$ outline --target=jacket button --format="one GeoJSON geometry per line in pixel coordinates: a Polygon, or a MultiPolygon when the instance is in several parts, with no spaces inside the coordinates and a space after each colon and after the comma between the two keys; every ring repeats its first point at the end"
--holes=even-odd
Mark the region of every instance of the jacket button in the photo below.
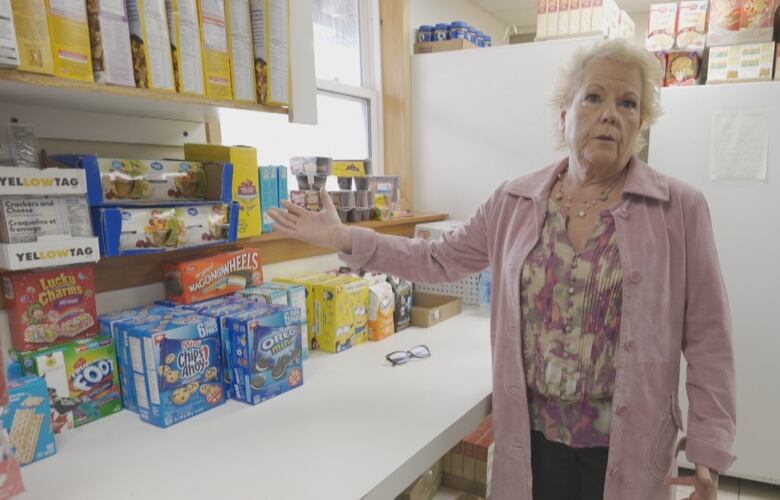
{"type": "Polygon", "coordinates": [[[633,270],[630,275],[630,281],[634,283],[637,283],[641,281],[641,273],[637,270],[633,270]]]}
{"type": "Polygon", "coordinates": [[[626,343],[625,349],[629,352],[631,352],[635,349],[636,345],[636,342],[632,339],[626,343]]]}
{"type": "Polygon", "coordinates": [[[617,416],[622,417],[626,414],[627,410],[627,407],[625,406],[620,406],[616,409],[615,413],[617,416]]]}

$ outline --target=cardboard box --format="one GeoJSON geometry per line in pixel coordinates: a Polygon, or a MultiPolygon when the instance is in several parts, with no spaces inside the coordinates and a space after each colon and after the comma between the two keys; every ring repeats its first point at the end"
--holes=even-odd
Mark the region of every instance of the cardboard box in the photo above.
{"type": "MultiPolygon", "coordinates": [[[[259,288],[267,290],[276,289],[284,292],[286,298],[284,305],[298,308],[301,312],[301,335],[303,351],[303,360],[308,359],[309,355],[309,345],[307,299],[307,295],[306,288],[302,285],[273,282],[271,283],[265,283],[260,287],[254,289],[250,289],[243,292],[244,295],[251,298],[255,290],[259,288]]],[[[276,299],[281,305],[281,298],[275,297],[271,300],[264,300],[268,303],[273,303],[276,299]]]]}
{"type": "Polygon", "coordinates": [[[263,281],[260,251],[255,248],[248,248],[230,252],[226,252],[196,259],[182,260],[163,263],[163,276],[165,288],[166,298],[176,303],[189,304],[206,300],[224,295],[229,295],[242,290],[260,285],[263,281]]]}
{"type": "Polygon", "coordinates": [[[332,175],[340,177],[362,177],[368,175],[370,172],[370,160],[366,159],[360,160],[334,160],[332,162],[332,175]]]}
{"type": "Polygon", "coordinates": [[[318,326],[315,339],[317,344],[317,349],[333,353],[341,352],[367,341],[368,335],[367,329],[368,315],[368,283],[365,279],[346,276],[341,276],[332,280],[314,283],[312,287],[318,326]]]}
{"type": "Polygon", "coordinates": [[[25,465],[52,455],[56,453],[56,447],[51,418],[51,410],[46,382],[43,378],[35,376],[28,376],[8,381],[8,396],[9,400],[2,418],[3,428],[8,433],[14,456],[20,465],[25,465]]]}
{"type": "Polygon", "coordinates": [[[180,93],[192,95],[205,95],[206,91],[205,87],[203,63],[203,54],[201,42],[201,29],[197,5],[197,0],[166,0],[166,9],[170,41],[171,45],[173,71],[176,90],[180,93]]]}
{"type": "Polygon", "coordinates": [[[32,352],[14,352],[13,357],[21,362],[25,374],[43,377],[48,387],[52,422],[55,433],[85,425],[95,420],[119,412],[122,407],[115,347],[110,337],[99,336],[91,339],[84,339],[32,352]]]}
{"type": "MultiPolygon", "coordinates": [[[[19,70],[36,73],[54,75],[54,64],[52,54],[52,49],[47,11],[46,0],[10,0],[13,12],[13,22],[16,28],[16,39],[19,51],[19,70]]],[[[4,58],[0,55],[0,61],[4,58]]]]}
{"type": "Polygon", "coordinates": [[[274,278],[273,282],[278,283],[297,285],[301,285],[305,288],[306,306],[306,312],[305,317],[307,322],[309,347],[312,351],[317,349],[316,335],[319,329],[314,297],[313,285],[318,282],[332,280],[335,276],[331,274],[315,272],[306,272],[290,276],[283,276],[274,278]]]}
{"type": "Polygon", "coordinates": [[[171,91],[175,91],[175,85],[169,29],[166,10],[165,0],[126,0],[131,44],[131,53],[135,83],[137,87],[171,91]]]}
{"type": "Polygon", "coordinates": [[[667,68],[665,86],[688,86],[697,84],[701,63],[701,59],[698,53],[694,52],[672,52],[667,55],[667,68]]]}
{"type": "MultiPolygon", "coordinates": [[[[226,146],[206,144],[184,144],[185,158],[194,161],[232,163],[231,199],[240,205],[238,232],[238,238],[245,238],[259,235],[262,231],[261,218],[260,191],[257,161],[257,150],[251,147],[243,146],[226,146]]],[[[223,177],[223,193],[227,186],[225,185],[227,178],[223,177]]],[[[224,193],[221,199],[225,198],[224,193]]]]}
{"type": "Polygon", "coordinates": [[[708,46],[760,43],[772,41],[774,33],[780,30],[780,9],[778,9],[779,0],[769,0],[762,2],[752,2],[748,0],[710,0],[710,6],[709,23],[706,42],[708,46]]]}
{"type": "Polygon", "coordinates": [[[454,39],[450,40],[431,42],[416,42],[414,45],[414,54],[422,54],[467,49],[479,47],[477,45],[464,39],[454,39]]]}
{"type": "Polygon", "coordinates": [[[258,101],[262,104],[285,106],[290,105],[289,50],[289,9],[288,0],[250,0],[250,11],[255,62],[254,67],[258,101]]]}
{"type": "Polygon", "coordinates": [[[435,496],[441,485],[443,470],[443,460],[439,460],[434,464],[416,480],[411,485],[406,488],[396,500],[432,500],[435,496]]]}
{"type": "Polygon", "coordinates": [[[14,14],[9,0],[0,0],[0,66],[16,67],[20,65],[19,51],[14,23],[14,14]]]}
{"type": "Polygon", "coordinates": [[[91,266],[80,266],[67,268],[7,274],[3,278],[3,285],[13,348],[20,351],[31,351],[52,345],[95,336],[98,332],[93,272],[91,266]]]}
{"type": "Polygon", "coordinates": [[[650,8],[648,32],[645,42],[645,48],[650,51],[654,52],[670,50],[674,45],[676,37],[676,26],[678,3],[661,3],[659,4],[651,4],[650,8]]]}
{"type": "Polygon", "coordinates": [[[706,31],[708,4],[708,0],[684,0],[679,3],[678,12],[678,20],[676,42],[676,48],[683,50],[692,50],[703,51],[706,39],[706,31]]]}
{"type": "Polygon", "coordinates": [[[714,47],[710,49],[708,63],[707,84],[735,81],[765,81],[771,79],[773,60],[775,53],[775,46],[774,41],[760,44],[746,44],[724,47],[714,47]]]}
{"type": "Polygon", "coordinates": [[[85,2],[68,0],[47,0],[50,32],[54,65],[54,74],[60,77],[91,82],[93,81],[92,62],[90,47],[90,39],[85,2]]]}
{"type": "Polygon", "coordinates": [[[203,51],[203,59],[205,79],[206,95],[215,99],[232,99],[232,90],[229,45],[228,46],[227,19],[225,9],[225,0],[198,0],[199,17],[201,25],[201,36],[203,51]]]}
{"type": "Polygon", "coordinates": [[[394,321],[395,297],[392,286],[387,282],[385,275],[380,275],[378,280],[370,282],[369,287],[368,316],[368,336],[369,340],[376,341],[382,340],[394,334],[394,321]]]}
{"type": "Polygon", "coordinates": [[[593,8],[592,6],[593,0],[581,0],[580,30],[581,33],[591,33],[592,16],[593,8]]]}
{"type": "Polygon", "coordinates": [[[461,313],[462,305],[462,300],[456,297],[419,292],[415,292],[411,313],[411,325],[425,328],[434,326],[452,317],[461,313]]]}
{"type": "Polygon", "coordinates": [[[547,38],[547,7],[548,0],[537,0],[537,21],[536,36],[536,40],[542,40],[547,38]]]}
{"type": "Polygon", "coordinates": [[[254,66],[254,58],[249,4],[249,0],[225,0],[225,8],[227,12],[231,69],[232,94],[235,101],[257,102],[254,66]]]}
{"type": "Polygon", "coordinates": [[[558,35],[559,0],[547,0],[547,38],[557,37],[558,35]]]}
{"type": "Polygon", "coordinates": [[[132,64],[128,18],[124,2],[120,0],[87,0],[87,14],[91,47],[92,67],[95,82],[135,87],[132,64]]]}
{"type": "Polygon", "coordinates": [[[231,337],[231,365],[234,370],[235,379],[244,387],[239,399],[250,404],[257,404],[299,387],[303,385],[302,346],[300,331],[301,320],[299,308],[284,306],[266,306],[267,310],[259,310],[229,317],[227,321],[231,337]]]}
{"type": "Polygon", "coordinates": [[[570,35],[575,35],[581,33],[581,28],[580,24],[582,9],[581,4],[581,0],[570,0],[570,20],[569,27],[568,31],[570,35]]]}
{"type": "Polygon", "coordinates": [[[88,238],[93,236],[88,205],[83,195],[69,196],[10,196],[2,198],[2,211],[0,211],[0,241],[13,244],[26,243],[35,243],[56,237],[71,238],[69,237],[88,238]]]}
{"type": "Polygon", "coordinates": [[[570,0],[558,0],[558,25],[557,36],[565,36],[569,34],[570,12],[570,0]]]}
{"type": "Polygon", "coordinates": [[[278,178],[278,168],[271,166],[263,166],[259,167],[260,187],[260,198],[262,217],[262,232],[267,233],[272,231],[272,225],[274,222],[268,214],[268,210],[279,207],[278,178]]]}

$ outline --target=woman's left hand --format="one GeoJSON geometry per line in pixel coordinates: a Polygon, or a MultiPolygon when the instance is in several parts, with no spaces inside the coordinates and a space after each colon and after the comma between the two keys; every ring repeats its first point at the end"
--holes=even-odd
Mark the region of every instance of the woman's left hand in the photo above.
{"type": "Polygon", "coordinates": [[[718,486],[718,473],[710,470],[707,466],[697,465],[695,475],[689,476],[668,477],[665,482],[668,485],[680,485],[691,486],[695,489],[686,500],[717,500],[718,486]]]}

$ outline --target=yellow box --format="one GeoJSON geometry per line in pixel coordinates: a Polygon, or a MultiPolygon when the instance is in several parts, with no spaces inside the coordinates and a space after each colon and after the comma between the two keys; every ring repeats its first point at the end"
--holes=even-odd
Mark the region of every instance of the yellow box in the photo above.
{"type": "Polygon", "coordinates": [[[249,0],[227,0],[225,4],[228,23],[229,45],[230,51],[232,91],[233,99],[237,101],[257,102],[254,67],[254,60],[249,4],[249,0]]]}
{"type": "Polygon", "coordinates": [[[318,318],[319,330],[316,337],[317,349],[328,352],[338,353],[367,341],[368,335],[367,327],[368,319],[368,283],[365,279],[348,276],[342,276],[332,280],[316,283],[312,286],[315,303],[315,312],[318,318]]]}
{"type": "Polygon", "coordinates": [[[255,76],[258,101],[263,104],[282,106],[289,105],[290,88],[289,69],[289,5],[288,0],[250,0],[250,10],[255,62],[255,76]],[[273,26],[274,36],[270,35],[273,26]]]}
{"type": "Polygon", "coordinates": [[[46,0],[11,0],[20,61],[19,70],[29,72],[54,75],[54,67],[46,4],[46,0]]]}
{"type": "Polygon", "coordinates": [[[212,98],[221,99],[232,99],[231,68],[228,42],[227,23],[224,0],[198,0],[198,5],[200,17],[205,79],[206,95],[212,98]]]}
{"type": "Polygon", "coordinates": [[[131,44],[131,54],[136,87],[171,91],[175,91],[175,85],[170,46],[169,28],[165,0],[126,0],[126,5],[129,25],[131,44]]]}
{"type": "Polygon", "coordinates": [[[368,174],[369,168],[369,160],[334,160],[332,162],[332,175],[342,177],[362,177],[368,174]]]}
{"type": "Polygon", "coordinates": [[[318,324],[316,314],[313,287],[314,283],[332,280],[336,277],[331,274],[312,272],[306,272],[287,277],[276,277],[273,281],[281,283],[300,285],[304,286],[306,291],[307,325],[309,334],[310,350],[316,350],[317,346],[316,335],[318,331],[318,324]]]}
{"type": "Polygon", "coordinates": [[[47,0],[47,8],[54,66],[54,74],[61,77],[83,81],[94,82],[92,67],[89,33],[85,2],[68,0],[47,0]]]}
{"type": "Polygon", "coordinates": [[[201,30],[198,13],[197,0],[167,0],[166,3],[172,54],[175,84],[177,92],[190,95],[205,95],[205,88],[203,62],[203,56],[201,44],[201,30]]]}
{"type": "Polygon", "coordinates": [[[243,146],[227,146],[207,144],[184,144],[185,159],[190,161],[232,163],[233,167],[232,190],[232,201],[238,202],[240,207],[238,234],[239,239],[258,235],[262,233],[257,158],[257,150],[251,147],[243,146]]]}

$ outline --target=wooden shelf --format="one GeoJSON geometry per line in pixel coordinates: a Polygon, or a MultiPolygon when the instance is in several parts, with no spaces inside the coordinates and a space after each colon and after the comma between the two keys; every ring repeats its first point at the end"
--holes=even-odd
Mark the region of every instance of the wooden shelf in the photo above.
{"type": "Polygon", "coordinates": [[[289,108],[224,100],[219,100],[164,91],[77,81],[52,76],[21,72],[13,69],[0,69],[0,102],[69,109],[111,114],[192,121],[204,121],[215,118],[219,108],[233,108],[272,113],[287,114],[289,108]]]}

